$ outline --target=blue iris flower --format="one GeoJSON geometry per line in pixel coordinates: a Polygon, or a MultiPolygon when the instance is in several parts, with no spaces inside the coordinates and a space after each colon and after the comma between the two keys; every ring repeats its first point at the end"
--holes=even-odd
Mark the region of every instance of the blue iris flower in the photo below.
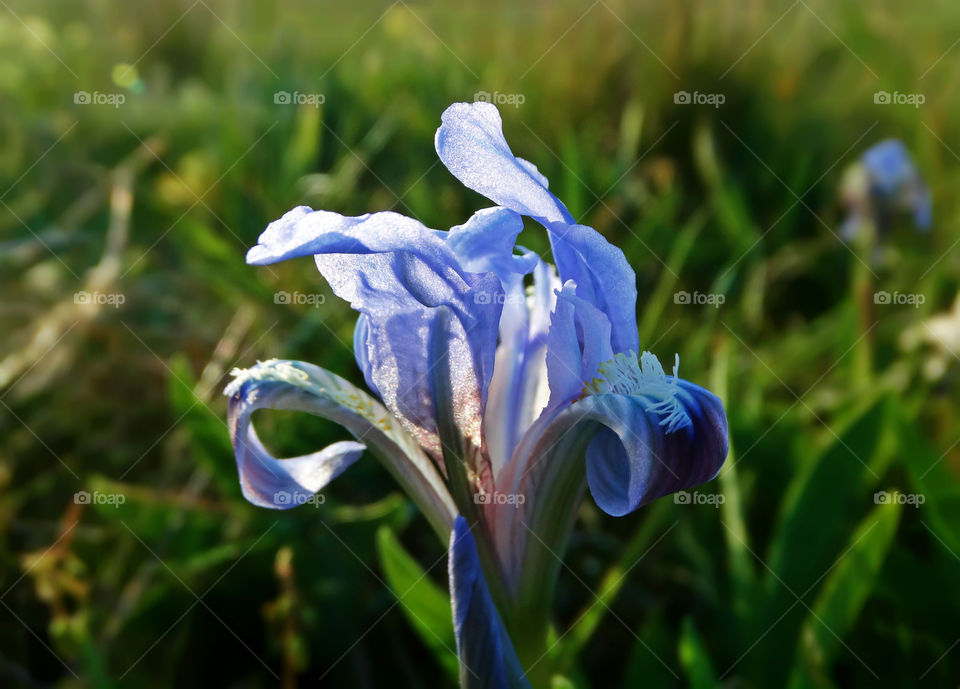
{"type": "Polygon", "coordinates": [[[902,142],[895,139],[888,139],[875,144],[862,155],[859,162],[848,173],[844,182],[844,197],[850,213],[842,232],[847,239],[852,239],[861,223],[867,219],[871,220],[881,234],[888,229],[896,213],[905,211],[912,214],[914,225],[918,230],[925,231],[931,227],[933,218],[931,193],[902,142]]]}
{"type": "Polygon", "coordinates": [[[335,294],[359,312],[354,339],[355,358],[372,396],[322,368],[304,362],[271,360],[239,372],[228,389],[230,425],[243,494],[256,505],[283,509],[301,503],[342,472],[367,449],[374,453],[397,479],[443,538],[450,537],[450,571],[455,623],[464,686],[524,686],[524,681],[508,635],[549,606],[562,552],[585,486],[603,512],[620,517],[661,496],[713,479],[728,453],[727,423],[723,406],[714,394],[677,376],[678,359],[668,375],[654,355],[640,350],[636,322],[637,280],[622,251],[594,230],[577,223],[533,164],[513,155],[505,139],[498,110],[489,103],[455,104],[445,111],[434,142],[442,163],[465,185],[496,203],[447,231],[430,230],[416,220],[388,211],[353,217],[299,206],[268,226],[246,257],[249,264],[262,265],[310,255],[335,294]],[[303,457],[277,460],[260,443],[250,419],[254,410],[264,407],[303,410],[343,424],[356,438],[303,457]],[[556,267],[515,244],[527,216],[547,230],[556,267]]]}

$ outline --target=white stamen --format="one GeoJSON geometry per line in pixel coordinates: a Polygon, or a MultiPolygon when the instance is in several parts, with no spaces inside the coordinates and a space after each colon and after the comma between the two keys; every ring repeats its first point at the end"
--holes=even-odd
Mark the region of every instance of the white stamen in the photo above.
{"type": "Polygon", "coordinates": [[[638,359],[634,352],[617,354],[614,358],[600,365],[598,371],[599,376],[585,383],[583,395],[609,394],[632,395],[655,399],[655,402],[647,402],[647,411],[661,416],[660,425],[665,426],[668,434],[693,423],[677,397],[678,389],[678,380],[679,356],[675,354],[675,360],[672,378],[668,378],[656,356],[645,350],[638,359]]]}

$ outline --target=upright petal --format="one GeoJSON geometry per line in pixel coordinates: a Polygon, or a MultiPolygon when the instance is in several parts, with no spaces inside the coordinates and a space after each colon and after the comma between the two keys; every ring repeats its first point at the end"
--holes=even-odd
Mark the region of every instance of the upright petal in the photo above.
{"type": "Polygon", "coordinates": [[[583,394],[585,385],[595,376],[601,364],[614,356],[610,344],[611,326],[605,314],[588,302],[576,296],[576,284],[569,280],[559,292],[549,331],[547,343],[546,363],[551,395],[549,407],[555,409],[565,406],[583,394]]]}
{"type": "Polygon", "coordinates": [[[496,108],[488,103],[458,103],[450,106],[444,113],[435,140],[438,155],[451,172],[465,185],[499,204],[516,212],[536,219],[548,229],[555,261],[562,281],[573,280],[578,284],[578,296],[590,302],[606,314],[611,323],[613,348],[618,352],[636,351],[638,347],[636,320],[636,277],[621,250],[611,244],[592,228],[576,224],[568,210],[547,188],[546,179],[528,162],[514,156],[502,133],[502,122],[496,108]]]}
{"type": "Polygon", "coordinates": [[[442,115],[442,124],[435,135],[435,146],[439,156],[448,169],[466,186],[503,206],[547,224],[554,222],[572,224],[573,218],[565,207],[546,187],[546,180],[533,165],[514,156],[502,133],[502,122],[497,108],[490,103],[456,103],[447,108],[442,115]]]}
{"type": "Polygon", "coordinates": [[[492,374],[503,291],[495,274],[465,271],[442,235],[409,218],[388,211],[353,217],[299,207],[270,224],[248,256],[248,262],[260,264],[313,254],[318,268],[337,296],[346,300],[364,316],[355,341],[358,361],[372,388],[376,390],[387,407],[434,457],[441,457],[436,416],[448,410],[435,408],[430,392],[432,371],[428,364],[427,339],[440,307],[448,308],[459,325],[450,331],[457,340],[451,344],[450,352],[458,358],[453,369],[457,379],[455,404],[466,412],[459,418],[476,421],[459,431],[479,447],[481,443],[480,426],[486,391],[492,374]],[[477,299],[478,294],[490,295],[490,299],[477,299]]]}
{"type": "Polygon", "coordinates": [[[454,628],[460,664],[460,684],[463,689],[501,689],[529,687],[501,619],[493,603],[480,563],[474,538],[466,521],[462,516],[457,516],[450,538],[449,559],[449,576],[454,628]]]}
{"type": "MultiPolygon", "coordinates": [[[[509,460],[516,442],[546,404],[545,371],[545,338],[557,280],[554,271],[533,252],[524,250],[517,254],[516,239],[523,228],[522,217],[510,209],[496,207],[477,211],[466,224],[450,229],[447,241],[465,269],[475,272],[492,271],[499,277],[503,291],[503,306],[499,327],[499,342],[483,420],[483,431],[494,474],[509,460]],[[532,271],[534,275],[533,293],[528,296],[523,278],[532,271]]],[[[488,300],[491,295],[477,295],[488,300]]]]}
{"type": "Polygon", "coordinates": [[[357,459],[365,447],[369,447],[405,489],[437,531],[445,536],[456,513],[452,500],[435,466],[383,406],[348,382],[321,368],[303,362],[268,360],[248,370],[234,370],[235,380],[224,390],[229,399],[228,420],[244,497],[257,505],[282,509],[295,506],[321,488],[357,459]],[[271,456],[260,441],[251,422],[252,412],[262,408],[284,409],[303,411],[340,423],[363,443],[348,441],[336,443],[314,454],[292,459],[277,459],[271,456]]]}
{"type": "Polygon", "coordinates": [[[547,377],[547,335],[560,284],[554,268],[538,259],[534,272],[533,286],[529,294],[520,286],[512,287],[506,291],[504,308],[500,325],[500,341],[497,351],[493,378],[490,385],[484,419],[484,434],[487,441],[494,473],[498,473],[510,460],[519,440],[547,405],[550,395],[547,377]]]}

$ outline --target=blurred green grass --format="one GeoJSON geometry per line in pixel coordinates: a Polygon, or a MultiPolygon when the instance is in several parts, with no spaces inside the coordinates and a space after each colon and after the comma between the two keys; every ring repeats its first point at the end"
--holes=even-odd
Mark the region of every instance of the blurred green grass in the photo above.
{"type": "MultiPolygon", "coordinates": [[[[0,7],[0,552],[0,675],[8,686],[310,686],[451,686],[444,650],[415,622],[418,605],[439,620],[435,590],[419,587],[413,602],[396,600],[417,561],[443,591],[444,550],[374,461],[361,461],[335,483],[322,506],[275,514],[249,506],[239,495],[220,393],[230,367],[274,356],[314,361],[360,384],[351,351],[353,314],[333,298],[308,260],[261,269],[244,266],[243,255],[267,222],[301,202],[350,214],[391,208],[446,229],[486,202],[460,187],[436,160],[431,140],[444,106],[482,92],[523,95],[523,105],[500,107],[513,150],[537,164],[576,217],[621,245],[638,274],[642,343],[664,357],[679,351],[685,377],[721,391],[730,417],[733,451],[721,478],[703,489],[726,497],[721,508],[664,501],[618,521],[584,505],[560,589],[556,646],[547,661],[572,686],[872,686],[950,685],[960,677],[955,621],[960,610],[960,469],[956,325],[923,325],[949,308],[958,290],[959,105],[954,84],[960,8],[941,0],[916,13],[906,3],[746,2],[459,3],[167,3],[39,2],[0,7]],[[897,226],[888,238],[872,287],[925,295],[923,306],[865,306],[855,287],[859,261],[833,234],[844,220],[836,189],[843,169],[871,144],[892,135],[907,143],[934,192],[935,228],[928,237],[897,226]],[[726,294],[720,308],[674,304],[678,290],[726,294]],[[921,108],[873,103],[878,90],[925,94],[921,108]],[[675,104],[679,90],[726,95],[720,108],[675,104]],[[76,305],[77,290],[124,295],[119,308],[76,305]],[[921,507],[874,504],[880,489],[925,496],[921,507]],[[124,494],[124,505],[76,505],[79,490],[124,494]],[[321,107],[275,104],[279,91],[324,95],[321,107]],[[277,290],[326,296],[320,306],[275,304],[277,290]],[[126,96],[122,106],[73,103],[79,91],[126,96]]],[[[294,415],[275,415],[260,422],[278,452],[299,453],[343,437],[338,429],[294,415]]],[[[521,242],[545,252],[544,237],[528,230],[521,242]]]]}

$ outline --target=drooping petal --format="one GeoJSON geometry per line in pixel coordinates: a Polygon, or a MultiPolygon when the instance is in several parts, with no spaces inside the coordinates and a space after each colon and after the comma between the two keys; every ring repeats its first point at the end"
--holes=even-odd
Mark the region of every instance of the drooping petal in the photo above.
{"type": "Polygon", "coordinates": [[[365,448],[363,444],[350,441],[337,442],[317,452],[293,458],[278,459],[269,454],[251,425],[247,427],[246,437],[239,436],[237,442],[242,446],[237,458],[242,493],[247,500],[258,506],[279,509],[288,509],[306,502],[359,458],[365,448]]]}
{"type": "Polygon", "coordinates": [[[444,113],[434,141],[438,155],[451,172],[465,185],[499,204],[516,212],[536,219],[548,229],[555,262],[562,281],[573,280],[578,284],[577,294],[605,313],[611,322],[613,348],[618,352],[636,351],[638,347],[636,320],[636,277],[621,250],[608,242],[592,228],[576,224],[568,210],[547,188],[546,179],[528,162],[514,156],[502,133],[502,124],[497,108],[487,102],[452,104],[444,113]]]}
{"type": "Polygon", "coordinates": [[[539,600],[549,600],[550,591],[544,591],[542,581],[553,581],[552,573],[563,554],[574,514],[587,484],[597,505],[610,515],[621,516],[664,495],[689,488],[709,480],[718,473],[727,454],[728,441],[726,417],[720,399],[693,383],[665,374],[654,356],[645,353],[631,368],[622,354],[604,366],[605,378],[595,381],[587,395],[552,416],[544,414],[525,435],[515,453],[525,459],[512,462],[502,477],[498,477],[497,490],[526,497],[514,511],[504,511],[505,521],[496,528],[497,548],[518,601],[536,608],[539,600]]]}
{"type": "Polygon", "coordinates": [[[480,447],[480,427],[486,391],[492,374],[498,326],[502,304],[502,288],[494,273],[475,273],[464,270],[442,235],[409,218],[389,211],[353,217],[299,207],[270,224],[248,255],[248,262],[262,264],[297,256],[314,255],[318,268],[337,296],[350,302],[365,318],[359,329],[365,342],[355,341],[362,351],[357,356],[365,376],[388,408],[434,457],[441,457],[436,415],[448,412],[433,405],[427,350],[428,335],[440,307],[449,308],[459,325],[450,332],[458,340],[450,345],[451,355],[455,356],[455,403],[468,425],[459,429],[464,436],[480,447]],[[478,295],[488,295],[490,299],[477,299],[478,295]]]}
{"type": "Polygon", "coordinates": [[[373,398],[341,378],[321,368],[304,362],[268,360],[248,370],[234,371],[236,378],[224,391],[229,398],[228,420],[244,497],[257,505],[284,509],[300,503],[334,478],[359,456],[365,447],[373,451],[404,488],[439,533],[445,536],[457,514],[453,502],[435,466],[389,412],[373,398]],[[251,421],[252,412],[262,408],[304,411],[339,423],[361,442],[343,441],[314,454],[292,459],[276,459],[269,454],[258,438],[251,421]],[[304,497],[294,497],[292,493],[301,493],[304,497]]]}
{"type": "Polygon", "coordinates": [[[645,395],[601,395],[590,397],[579,403],[587,407],[584,418],[593,418],[603,424],[586,450],[587,478],[592,496],[599,507],[612,516],[621,516],[665,495],[696,486],[714,478],[720,470],[727,454],[728,438],[726,417],[721,401],[706,389],[682,379],[678,381],[677,400],[691,422],[672,431],[663,414],[652,410],[661,400],[645,395]]]}
{"type": "Polygon", "coordinates": [[[460,665],[460,686],[464,689],[501,689],[529,687],[504,626],[491,597],[481,566],[474,538],[466,521],[462,516],[457,516],[450,538],[449,557],[449,576],[454,628],[460,665]]]}

